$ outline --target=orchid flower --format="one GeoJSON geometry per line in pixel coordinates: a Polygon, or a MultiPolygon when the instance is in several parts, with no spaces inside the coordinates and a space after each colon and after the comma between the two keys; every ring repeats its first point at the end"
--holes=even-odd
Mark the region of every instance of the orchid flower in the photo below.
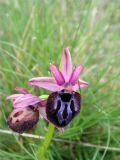
{"type": "Polygon", "coordinates": [[[25,89],[18,87],[17,86],[15,90],[19,92],[19,94],[14,94],[7,97],[8,100],[13,100],[13,108],[14,108],[12,112],[9,117],[7,122],[10,128],[17,132],[21,133],[30,129],[38,122],[39,118],[39,114],[42,114],[42,116],[45,116],[43,115],[45,113],[39,111],[40,106],[41,108],[45,106],[46,104],[46,100],[42,100],[37,96],[34,95],[30,93],[25,89]]]}
{"type": "MultiPolygon", "coordinates": [[[[41,116],[49,122],[46,115],[45,108],[47,100],[48,99],[42,100],[37,96],[34,95],[30,93],[25,89],[23,88],[17,87],[14,89],[20,93],[18,94],[14,94],[7,97],[7,100],[13,100],[13,107],[14,109],[10,115],[7,122],[10,128],[15,131],[21,133],[25,131],[29,130],[37,123],[39,119],[39,115],[41,116]]],[[[63,133],[64,131],[64,129],[63,128],[59,128],[57,127],[59,131],[63,133]]]]}
{"type": "Polygon", "coordinates": [[[78,93],[76,91],[81,88],[88,86],[88,83],[82,80],[78,80],[80,74],[83,69],[83,65],[81,64],[77,65],[73,70],[72,66],[72,62],[70,53],[68,48],[63,49],[63,50],[61,62],[61,70],[58,69],[56,65],[52,64],[51,63],[49,68],[52,73],[53,77],[36,77],[29,80],[28,84],[32,86],[35,86],[46,89],[52,92],[48,98],[47,101],[46,107],[44,107],[47,117],[47,119],[57,127],[64,127],[69,124],[69,123],[75,116],[80,110],[81,102],[81,95],[78,93]]]}
{"type": "Polygon", "coordinates": [[[53,77],[36,77],[29,80],[29,85],[35,86],[46,89],[53,92],[56,91],[60,91],[64,89],[66,89],[72,91],[76,91],[80,88],[82,88],[88,86],[88,83],[82,80],[78,80],[78,78],[80,74],[83,69],[83,65],[81,64],[77,65],[72,71],[72,62],[70,53],[68,48],[67,48],[63,49],[63,50],[61,62],[61,71],[55,66],[57,65],[52,64],[51,63],[49,68],[53,75],[53,77]]]}

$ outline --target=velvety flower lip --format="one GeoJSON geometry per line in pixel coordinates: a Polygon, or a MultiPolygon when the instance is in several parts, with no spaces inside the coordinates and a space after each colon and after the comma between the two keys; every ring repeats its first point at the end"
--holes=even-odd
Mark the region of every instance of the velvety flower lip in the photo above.
{"type": "MultiPolygon", "coordinates": [[[[50,122],[47,117],[46,111],[45,107],[40,107],[39,110],[40,114],[46,121],[50,122]]],[[[63,127],[59,128],[60,127],[54,126],[62,133],[64,133],[64,128],[63,127]]]]}
{"type": "Polygon", "coordinates": [[[35,77],[29,80],[28,83],[30,85],[35,86],[46,89],[53,92],[56,91],[60,91],[62,89],[67,89],[72,91],[76,91],[80,88],[87,87],[88,85],[88,83],[82,80],[78,80],[79,76],[83,69],[83,65],[81,64],[77,65],[72,71],[72,62],[70,52],[68,48],[64,48],[62,53],[61,64],[61,71],[55,66],[57,65],[52,64],[51,63],[49,68],[51,72],[53,75],[53,77],[35,77]]]}

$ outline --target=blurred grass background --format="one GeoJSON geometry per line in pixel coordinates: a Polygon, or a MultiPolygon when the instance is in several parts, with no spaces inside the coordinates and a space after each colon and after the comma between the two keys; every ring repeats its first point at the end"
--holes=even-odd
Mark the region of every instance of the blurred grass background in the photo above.
{"type": "MultiPolygon", "coordinates": [[[[53,137],[63,139],[62,143],[53,141],[49,148],[47,158],[49,160],[120,160],[120,152],[112,150],[107,150],[111,147],[120,148],[120,65],[120,0],[60,0],[50,1],[44,0],[0,0],[0,129],[5,129],[9,130],[5,120],[12,109],[12,103],[6,101],[6,97],[14,92],[15,85],[28,88],[32,93],[41,94],[48,93],[44,90],[35,89],[27,85],[27,80],[35,76],[48,76],[48,67],[49,63],[54,62],[59,65],[61,54],[63,47],[69,46],[72,56],[74,65],[80,63],[82,63],[85,67],[84,72],[82,73],[80,78],[89,82],[89,88],[82,89],[83,103],[81,112],[65,130],[65,134],[61,134],[56,130],[53,137]],[[77,144],[65,143],[66,140],[77,141],[81,141],[85,143],[95,144],[105,146],[104,149],[88,147],[77,144]]],[[[37,140],[28,138],[24,138],[20,136],[10,135],[0,133],[0,160],[32,160],[37,159],[35,153],[39,145],[42,144],[42,140],[37,140]]],[[[41,119],[37,125],[30,133],[44,136],[46,132],[48,123],[41,119]]]]}

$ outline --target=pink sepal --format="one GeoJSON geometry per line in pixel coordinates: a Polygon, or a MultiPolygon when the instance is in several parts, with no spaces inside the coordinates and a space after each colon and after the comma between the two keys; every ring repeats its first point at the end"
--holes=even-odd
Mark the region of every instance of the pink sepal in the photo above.
{"type": "Polygon", "coordinates": [[[10,100],[14,100],[18,98],[19,97],[23,96],[25,94],[12,94],[14,95],[7,96],[7,98],[5,99],[10,100]]]}
{"type": "Polygon", "coordinates": [[[48,91],[54,91],[52,92],[57,91],[59,90],[59,87],[56,83],[56,82],[55,78],[51,77],[37,77],[30,79],[28,82],[29,85],[40,87],[46,89],[50,90],[48,91]]]}
{"type": "Polygon", "coordinates": [[[71,56],[70,52],[68,48],[64,48],[63,50],[62,57],[61,61],[62,73],[64,77],[66,82],[68,82],[72,73],[72,63],[71,56]]]}
{"type": "Polygon", "coordinates": [[[34,105],[40,102],[41,101],[39,97],[31,94],[25,94],[25,95],[18,97],[13,103],[13,107],[16,108],[22,108],[32,105],[34,105]]]}

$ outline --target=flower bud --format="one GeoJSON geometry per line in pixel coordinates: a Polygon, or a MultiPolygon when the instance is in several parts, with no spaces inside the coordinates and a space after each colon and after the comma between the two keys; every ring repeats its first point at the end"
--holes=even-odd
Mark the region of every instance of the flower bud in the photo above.
{"type": "Polygon", "coordinates": [[[20,108],[14,109],[11,113],[8,118],[7,123],[12,130],[19,133],[23,133],[25,131],[32,129],[37,122],[38,122],[39,118],[39,111],[37,109],[36,110],[34,106],[28,106],[30,107],[20,108]]]}

